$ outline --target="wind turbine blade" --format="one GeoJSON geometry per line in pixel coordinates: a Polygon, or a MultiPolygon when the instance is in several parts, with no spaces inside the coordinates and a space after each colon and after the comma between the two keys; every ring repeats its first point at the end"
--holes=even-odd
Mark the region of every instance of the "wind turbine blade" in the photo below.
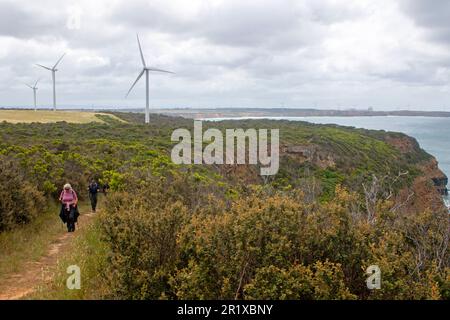
{"type": "Polygon", "coordinates": [[[144,69],[146,66],[146,65],[142,50],[138,34],[135,36],[137,36],[137,40],[138,44],[141,57],[141,58],[143,65],[144,69]]]}
{"type": "Polygon", "coordinates": [[[27,86],[32,89],[33,89],[33,87],[27,84],[24,84],[27,86]]]}
{"type": "Polygon", "coordinates": [[[52,71],[52,69],[48,67],[38,64],[36,64],[36,65],[46,69],[52,71]]]}
{"type": "Polygon", "coordinates": [[[135,81],[129,90],[125,97],[128,97],[129,94],[132,90],[136,84],[142,76],[144,74],[145,70],[146,69],[143,69],[136,79],[135,81]]]}
{"type": "Polygon", "coordinates": [[[42,79],[40,78],[35,82],[34,87],[36,87],[37,83],[42,79]]]}
{"type": "Polygon", "coordinates": [[[149,71],[162,72],[166,73],[175,74],[174,72],[169,71],[156,68],[147,68],[149,71]]]}
{"type": "Polygon", "coordinates": [[[54,70],[60,62],[62,60],[66,53],[64,53],[56,63],[53,67],[54,70]]]}

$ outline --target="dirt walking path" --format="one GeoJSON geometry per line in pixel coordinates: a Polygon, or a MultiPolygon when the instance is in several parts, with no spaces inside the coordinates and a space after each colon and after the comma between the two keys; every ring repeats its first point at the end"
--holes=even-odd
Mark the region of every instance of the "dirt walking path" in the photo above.
{"type": "Polygon", "coordinates": [[[38,287],[50,282],[52,280],[55,268],[57,265],[59,260],[67,249],[69,248],[72,239],[77,236],[78,230],[82,230],[90,223],[91,219],[94,215],[93,213],[80,214],[77,230],[73,233],[65,232],[49,245],[47,253],[37,261],[30,261],[24,264],[23,269],[19,272],[6,277],[0,284],[0,300],[9,300],[20,299],[34,292],[38,287]]]}

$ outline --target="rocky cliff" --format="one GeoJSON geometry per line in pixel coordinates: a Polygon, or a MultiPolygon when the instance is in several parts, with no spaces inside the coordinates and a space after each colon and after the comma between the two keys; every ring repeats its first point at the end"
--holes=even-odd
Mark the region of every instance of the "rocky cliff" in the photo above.
{"type": "MultiPolygon", "coordinates": [[[[438,162],[433,156],[430,156],[429,159],[422,161],[418,163],[418,167],[423,174],[416,178],[416,182],[430,184],[435,188],[433,188],[440,196],[448,195],[448,191],[447,187],[448,181],[448,177],[439,169],[438,162]]],[[[418,142],[414,138],[406,136],[398,137],[394,137],[387,133],[385,140],[388,143],[393,146],[403,154],[407,155],[414,152],[418,149],[420,149],[418,142]]],[[[431,193],[435,193],[432,190],[431,193]]]]}
{"type": "Polygon", "coordinates": [[[442,196],[448,193],[447,188],[448,179],[438,166],[436,159],[422,149],[416,139],[400,133],[360,129],[331,125],[319,125],[302,122],[273,121],[265,120],[248,120],[244,121],[229,121],[213,124],[222,125],[226,128],[233,127],[265,128],[276,127],[280,128],[280,169],[277,175],[262,180],[254,166],[224,166],[218,169],[226,176],[237,182],[250,183],[273,183],[278,187],[298,188],[306,192],[311,188],[315,189],[315,195],[321,197],[324,193],[331,197],[336,185],[342,184],[357,192],[363,192],[363,184],[369,184],[374,176],[385,181],[388,186],[396,195],[396,202],[403,203],[407,212],[417,212],[427,209],[438,210],[444,207],[442,196]]]}

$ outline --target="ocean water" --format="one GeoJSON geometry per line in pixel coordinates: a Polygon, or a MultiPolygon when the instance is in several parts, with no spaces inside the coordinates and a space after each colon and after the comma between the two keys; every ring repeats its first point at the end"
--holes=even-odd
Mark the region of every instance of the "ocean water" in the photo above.
{"type": "MultiPolygon", "coordinates": [[[[258,117],[258,119],[264,118],[265,119],[300,121],[304,121],[322,124],[335,124],[360,128],[401,132],[413,137],[417,140],[422,148],[437,158],[440,169],[450,178],[450,118],[438,117],[423,117],[377,116],[372,117],[258,117]]],[[[450,197],[443,198],[449,206],[450,204],[450,197]]],[[[247,119],[255,117],[232,118],[235,119],[247,119]]],[[[223,118],[215,120],[226,120],[223,118]]]]}

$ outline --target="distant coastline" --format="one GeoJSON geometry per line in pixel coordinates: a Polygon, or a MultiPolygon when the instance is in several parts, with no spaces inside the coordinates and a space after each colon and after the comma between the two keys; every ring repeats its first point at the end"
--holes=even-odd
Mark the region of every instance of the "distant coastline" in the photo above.
{"type": "Polygon", "coordinates": [[[202,119],[207,118],[229,118],[252,117],[318,117],[322,116],[327,117],[340,117],[383,116],[403,116],[446,117],[450,117],[450,112],[444,111],[413,111],[409,110],[387,111],[359,110],[355,109],[341,110],[300,109],[278,108],[264,109],[266,108],[222,108],[198,109],[153,109],[152,112],[166,115],[179,116],[186,118],[202,119]]]}
{"type": "MultiPolygon", "coordinates": [[[[377,111],[370,109],[344,109],[342,110],[332,109],[294,108],[151,108],[149,112],[172,116],[178,116],[186,118],[202,119],[209,118],[231,118],[254,117],[343,117],[399,116],[412,117],[416,116],[429,117],[450,117],[450,111],[422,111],[406,110],[384,111],[377,111]]],[[[72,107],[62,108],[63,111],[75,111],[98,112],[105,111],[141,113],[144,109],[138,108],[110,107],[106,106],[102,107],[101,106],[93,108],[80,108],[72,107]]],[[[28,108],[0,107],[0,110],[7,110],[16,109],[23,110],[28,108]]]]}

